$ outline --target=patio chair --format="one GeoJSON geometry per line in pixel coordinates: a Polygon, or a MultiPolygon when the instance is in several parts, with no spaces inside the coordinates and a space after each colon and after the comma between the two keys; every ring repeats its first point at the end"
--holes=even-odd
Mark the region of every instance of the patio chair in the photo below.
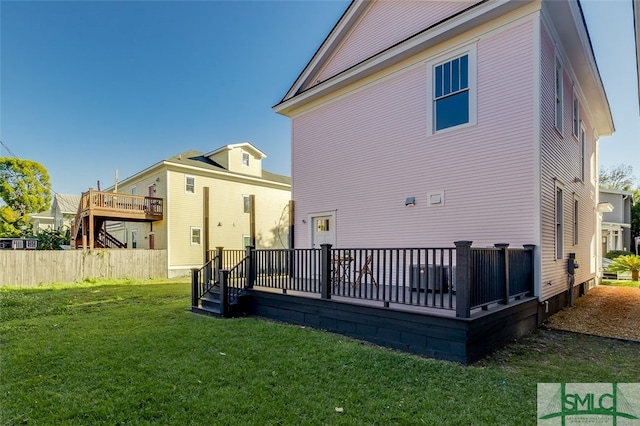
{"type": "Polygon", "coordinates": [[[378,284],[376,280],[370,267],[372,263],[372,256],[368,255],[364,264],[360,270],[358,277],[353,286],[355,288],[359,287],[361,283],[362,279],[369,275],[373,284],[378,288],[378,284]]]}

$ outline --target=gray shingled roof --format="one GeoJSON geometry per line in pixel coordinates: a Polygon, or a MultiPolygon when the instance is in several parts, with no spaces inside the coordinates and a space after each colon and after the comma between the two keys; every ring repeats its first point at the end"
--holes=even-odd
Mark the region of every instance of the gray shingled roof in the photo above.
{"type": "MultiPolygon", "coordinates": [[[[251,175],[247,175],[239,173],[230,172],[219,164],[204,156],[204,152],[193,150],[188,150],[176,156],[173,156],[164,160],[166,162],[181,165],[185,165],[216,171],[223,171],[242,176],[254,177],[251,175]]],[[[262,170],[262,179],[273,182],[291,185],[291,178],[288,176],[280,175],[269,172],[265,170],[262,170]]]]}
{"type": "Polygon", "coordinates": [[[81,201],[81,195],[61,194],[56,194],[55,197],[54,202],[57,202],[59,211],[63,213],[75,214],[77,211],[81,201]]]}

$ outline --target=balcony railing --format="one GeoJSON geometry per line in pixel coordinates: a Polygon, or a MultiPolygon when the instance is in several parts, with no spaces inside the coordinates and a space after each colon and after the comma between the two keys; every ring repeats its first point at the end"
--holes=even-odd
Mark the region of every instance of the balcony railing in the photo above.
{"type": "Polygon", "coordinates": [[[80,209],[84,214],[92,214],[97,216],[116,217],[124,219],[153,220],[163,220],[163,199],[161,198],[97,191],[92,189],[82,194],[80,209]]]}

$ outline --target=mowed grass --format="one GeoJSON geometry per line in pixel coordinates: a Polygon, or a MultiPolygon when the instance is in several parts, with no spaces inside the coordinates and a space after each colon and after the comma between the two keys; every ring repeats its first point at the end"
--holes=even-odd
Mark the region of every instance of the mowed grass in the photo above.
{"type": "Polygon", "coordinates": [[[428,359],[382,348],[318,330],[255,318],[220,319],[190,313],[189,282],[124,283],[68,285],[51,288],[0,290],[0,424],[59,425],[99,424],[226,425],[391,425],[502,425],[535,424],[537,382],[640,382],[640,344],[545,330],[540,330],[469,367],[428,359]]]}
{"type": "Polygon", "coordinates": [[[602,284],[605,285],[609,286],[628,287],[636,287],[640,288],[640,281],[624,280],[603,280],[602,284]]]}

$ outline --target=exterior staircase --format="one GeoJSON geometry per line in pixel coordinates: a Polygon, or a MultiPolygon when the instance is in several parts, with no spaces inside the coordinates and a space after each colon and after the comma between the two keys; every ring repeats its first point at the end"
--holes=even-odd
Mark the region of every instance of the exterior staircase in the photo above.
{"type": "Polygon", "coordinates": [[[224,317],[236,316],[242,313],[243,297],[250,282],[242,272],[250,262],[247,256],[229,270],[222,270],[222,249],[201,268],[192,270],[192,312],[211,316],[224,317]]]}
{"type": "Polygon", "coordinates": [[[149,197],[109,192],[103,192],[90,190],[83,193],[72,228],[71,237],[71,248],[75,249],[82,248],[127,248],[126,244],[121,242],[106,231],[106,221],[154,222],[163,220],[163,198],[149,197]]]}

